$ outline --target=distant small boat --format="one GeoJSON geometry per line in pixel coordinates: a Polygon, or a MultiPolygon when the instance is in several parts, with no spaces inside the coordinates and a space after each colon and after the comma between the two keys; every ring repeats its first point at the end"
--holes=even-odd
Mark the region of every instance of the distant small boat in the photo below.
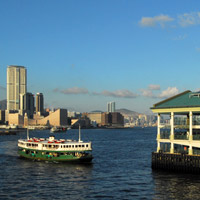
{"type": "Polygon", "coordinates": [[[28,129],[31,130],[35,130],[37,128],[34,126],[29,126],[28,129]]]}
{"type": "Polygon", "coordinates": [[[67,128],[63,127],[59,127],[56,126],[52,127],[50,131],[54,133],[55,132],[66,132],[67,130],[67,128]]]}

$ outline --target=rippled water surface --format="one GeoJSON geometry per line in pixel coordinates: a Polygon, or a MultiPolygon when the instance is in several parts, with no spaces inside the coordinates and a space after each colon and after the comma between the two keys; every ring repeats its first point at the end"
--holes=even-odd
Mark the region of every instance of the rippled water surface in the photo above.
{"type": "MultiPolygon", "coordinates": [[[[11,136],[0,136],[0,199],[79,199],[158,199],[199,199],[200,195],[200,176],[188,174],[181,174],[169,173],[161,171],[152,171],[151,166],[151,152],[156,149],[156,128],[133,128],[135,129],[107,130],[100,129],[94,130],[82,130],[82,140],[91,140],[93,145],[93,153],[94,159],[92,164],[65,164],[59,163],[37,162],[19,158],[17,154],[17,139],[26,137],[26,133],[21,133],[11,136]]],[[[66,133],[57,133],[55,137],[59,138],[78,139],[78,130],[70,130],[66,133]]],[[[49,131],[32,131],[29,136],[36,137],[49,137],[49,131]]]]}

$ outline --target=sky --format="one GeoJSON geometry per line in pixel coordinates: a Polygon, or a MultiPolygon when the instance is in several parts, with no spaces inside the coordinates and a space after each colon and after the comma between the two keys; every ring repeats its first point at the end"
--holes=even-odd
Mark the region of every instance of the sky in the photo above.
{"type": "Polygon", "coordinates": [[[33,0],[0,0],[0,100],[6,99],[6,71],[8,65],[18,65],[27,67],[27,79],[28,91],[33,93],[42,92],[44,95],[45,107],[54,108],[66,108],[71,111],[88,112],[95,110],[107,111],[107,102],[115,101],[117,109],[124,108],[143,113],[149,113],[151,108],[155,103],[186,90],[200,91],[200,1],[192,0],[119,0],[33,0]]]}

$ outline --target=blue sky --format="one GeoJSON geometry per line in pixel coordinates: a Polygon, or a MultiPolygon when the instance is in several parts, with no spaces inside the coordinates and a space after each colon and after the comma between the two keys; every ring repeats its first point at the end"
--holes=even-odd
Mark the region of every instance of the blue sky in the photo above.
{"type": "Polygon", "coordinates": [[[28,80],[28,91],[33,93],[42,92],[45,98],[45,105],[51,108],[62,107],[78,111],[106,110],[107,101],[116,101],[116,108],[125,108],[140,112],[149,112],[149,109],[154,103],[188,89],[194,91],[200,90],[200,41],[199,37],[200,29],[200,2],[195,0],[170,0],[166,1],[145,0],[90,0],[61,0],[57,1],[51,0],[8,0],[0,2],[0,100],[6,99],[6,70],[8,65],[22,65],[27,68],[28,80]]]}

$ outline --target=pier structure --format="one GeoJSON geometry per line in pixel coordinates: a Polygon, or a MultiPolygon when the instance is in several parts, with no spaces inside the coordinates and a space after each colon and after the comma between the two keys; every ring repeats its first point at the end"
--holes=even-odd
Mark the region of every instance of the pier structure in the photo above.
{"type": "Polygon", "coordinates": [[[152,153],[152,169],[163,169],[180,171],[189,172],[195,172],[200,173],[200,92],[192,92],[188,90],[184,92],[179,94],[160,102],[155,104],[151,109],[154,113],[157,113],[157,151],[152,153]],[[168,123],[165,122],[168,121],[168,123]]]}

